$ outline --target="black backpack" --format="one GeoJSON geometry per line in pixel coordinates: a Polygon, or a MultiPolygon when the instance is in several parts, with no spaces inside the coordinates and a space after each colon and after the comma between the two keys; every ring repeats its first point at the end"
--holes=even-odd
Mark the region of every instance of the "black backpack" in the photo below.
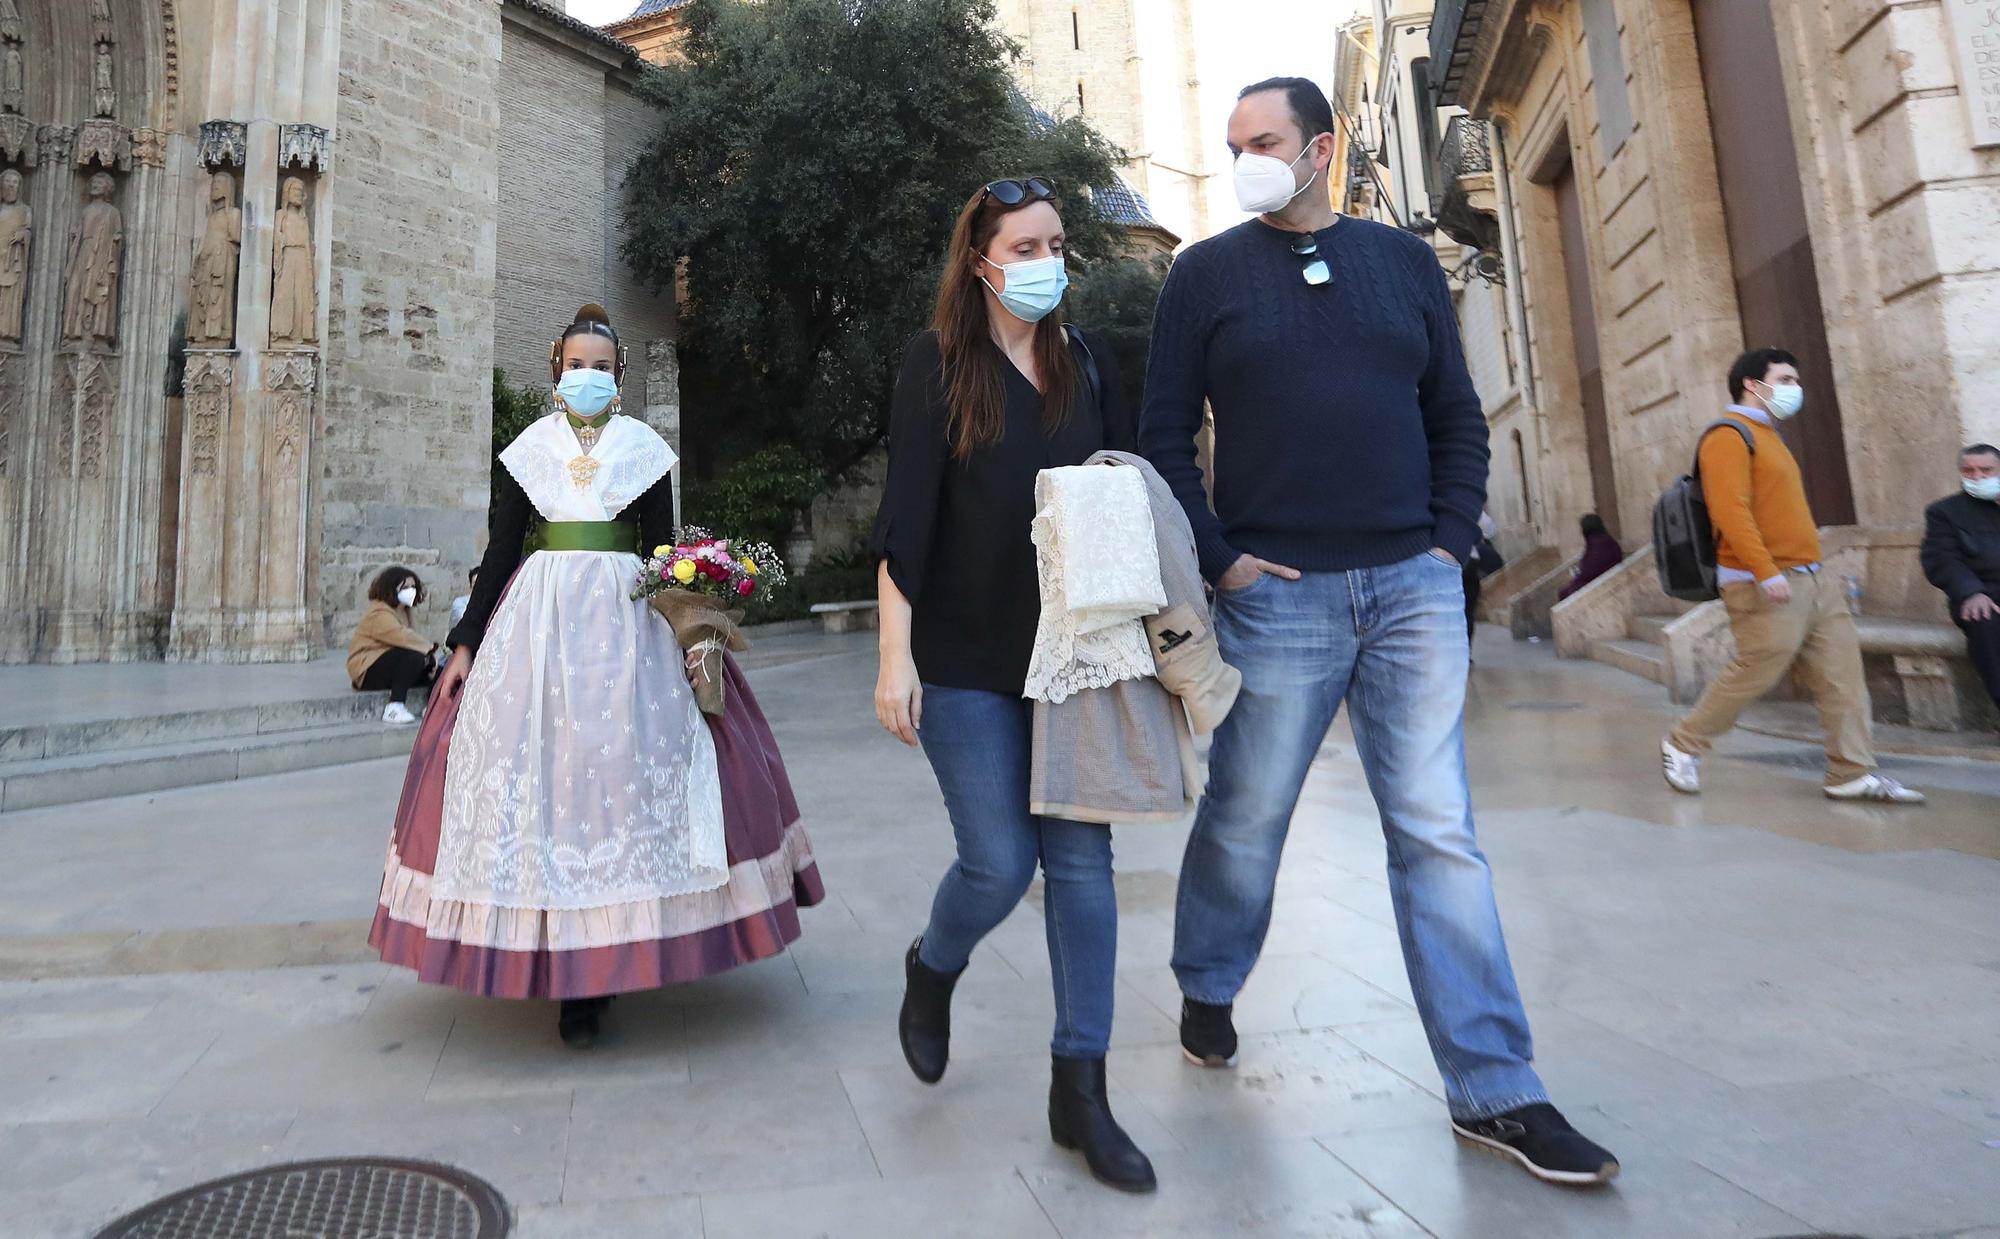
{"type": "Polygon", "coordinates": [[[1714,533],[1700,479],[1699,447],[1710,432],[1727,426],[1740,434],[1753,457],[1756,447],[1751,431],[1739,422],[1725,419],[1709,424],[1698,437],[1694,471],[1677,479],[1660,497],[1653,511],[1653,544],[1661,589],[1671,597],[1690,602],[1712,601],[1720,596],[1714,533]]]}

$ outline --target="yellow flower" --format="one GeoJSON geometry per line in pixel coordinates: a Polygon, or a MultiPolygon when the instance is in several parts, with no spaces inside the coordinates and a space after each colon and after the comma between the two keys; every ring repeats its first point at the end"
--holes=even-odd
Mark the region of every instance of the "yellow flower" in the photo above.
{"type": "Polygon", "coordinates": [[[747,575],[754,577],[759,572],[755,562],[747,558],[740,561],[747,575]]]}
{"type": "Polygon", "coordinates": [[[656,558],[664,558],[671,552],[672,547],[668,545],[661,545],[655,547],[652,552],[652,556],[656,558]]]}
{"type": "Polygon", "coordinates": [[[673,573],[676,580],[683,584],[687,584],[693,581],[697,571],[695,563],[691,560],[682,560],[674,566],[673,573]]]}

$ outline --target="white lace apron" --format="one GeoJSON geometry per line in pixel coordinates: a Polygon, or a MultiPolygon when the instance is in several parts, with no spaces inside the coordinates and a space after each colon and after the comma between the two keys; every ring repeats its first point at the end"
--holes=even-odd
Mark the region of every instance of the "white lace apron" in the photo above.
{"type": "Polygon", "coordinates": [[[1094,465],[1043,469],[1036,482],[1037,512],[1030,531],[1037,553],[1042,608],[1023,696],[1059,704],[1075,692],[1153,675],[1156,667],[1141,620],[1167,607],[1150,502],[1141,470],[1094,465]]]}
{"type": "MultiPolygon", "coordinates": [[[[514,908],[577,909],[675,896],[718,888],[729,881],[719,776],[712,738],[692,697],[673,630],[647,603],[629,598],[641,561],[625,552],[542,551],[528,557],[490,622],[466,686],[449,751],[433,899],[514,908]]],[[[599,467],[587,484],[574,482],[567,466],[582,450],[566,420],[554,413],[530,426],[499,458],[544,518],[551,521],[610,521],[673,466],[675,454],[651,428],[629,417],[613,416],[592,453],[599,467]]]]}

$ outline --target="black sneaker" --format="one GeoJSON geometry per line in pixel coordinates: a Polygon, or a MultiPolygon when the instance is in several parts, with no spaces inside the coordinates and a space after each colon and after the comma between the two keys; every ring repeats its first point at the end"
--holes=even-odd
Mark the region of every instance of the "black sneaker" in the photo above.
{"type": "Polygon", "coordinates": [[[1538,1102],[1482,1121],[1452,1121],[1453,1131],[1459,1138],[1514,1158],[1533,1175],[1548,1182],[1577,1185],[1603,1184],[1616,1177],[1621,1166],[1611,1153],[1578,1133],[1553,1105],[1538,1102]]]}
{"type": "Polygon", "coordinates": [[[1206,1004],[1184,997],[1180,1034],[1184,1056],[1194,1065],[1212,1068],[1236,1067],[1238,1059],[1238,1038],[1231,1019],[1233,1004],[1206,1004]]]}

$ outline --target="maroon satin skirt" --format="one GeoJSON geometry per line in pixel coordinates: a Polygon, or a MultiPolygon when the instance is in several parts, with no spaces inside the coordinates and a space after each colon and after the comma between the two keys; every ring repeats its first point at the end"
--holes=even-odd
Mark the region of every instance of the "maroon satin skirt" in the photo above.
{"type": "Polygon", "coordinates": [[[717,890],[611,908],[553,911],[433,905],[428,894],[440,842],[446,766],[459,700],[433,700],[419,730],[407,773],[369,942],[387,962],[415,969],[422,980],[484,996],[565,1000],[636,991],[697,979],[780,953],[801,934],[798,910],[821,902],[824,890],[775,738],[735,660],[726,656],[726,714],[707,717],[719,766],[730,881],[717,890]]]}

